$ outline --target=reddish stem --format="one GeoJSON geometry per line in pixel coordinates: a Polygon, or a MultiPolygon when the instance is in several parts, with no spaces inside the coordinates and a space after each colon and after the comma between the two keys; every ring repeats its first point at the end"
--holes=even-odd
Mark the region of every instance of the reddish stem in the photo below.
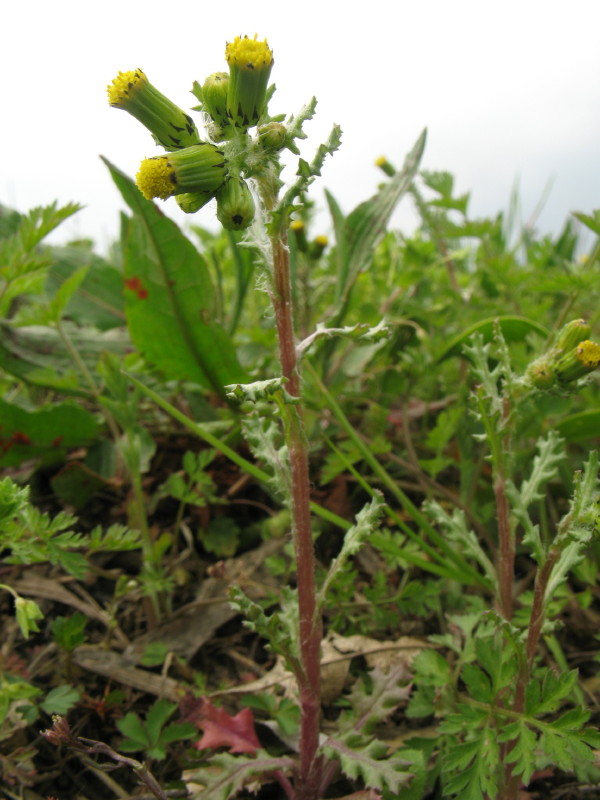
{"type": "MultiPolygon", "coordinates": [[[[318,800],[322,760],[318,756],[321,702],[320,693],[320,646],[322,629],[321,620],[316,610],[315,565],[310,512],[310,495],[308,449],[301,412],[293,407],[287,419],[287,435],[291,475],[293,535],[296,557],[299,612],[299,635],[301,668],[297,675],[301,708],[300,765],[296,795],[299,800],[318,800]]],[[[279,342],[280,358],[283,375],[289,380],[286,389],[291,396],[300,397],[300,373],[296,350],[293,316],[293,307],[288,250],[284,233],[280,232],[272,238],[274,292],[272,296],[279,342]]]]}

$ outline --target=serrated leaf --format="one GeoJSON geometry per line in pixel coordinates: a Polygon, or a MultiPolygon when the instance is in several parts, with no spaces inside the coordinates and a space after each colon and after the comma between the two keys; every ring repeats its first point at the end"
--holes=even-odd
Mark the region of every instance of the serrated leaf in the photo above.
{"type": "Polygon", "coordinates": [[[298,356],[303,356],[312,346],[316,342],[321,339],[327,339],[335,337],[349,339],[367,343],[376,343],[391,336],[391,329],[383,320],[375,326],[372,327],[365,323],[358,323],[352,326],[346,326],[342,328],[327,328],[324,323],[317,323],[315,332],[302,341],[297,347],[297,352],[298,356]]]}
{"type": "Polygon", "coordinates": [[[382,496],[377,496],[357,514],[355,523],[345,534],[342,549],[331,565],[317,599],[317,604],[319,608],[325,603],[330,585],[343,570],[349,558],[357,552],[369,536],[376,528],[383,513],[385,505],[382,496]]]}
{"type": "Polygon", "coordinates": [[[47,694],[45,700],[39,705],[46,713],[64,715],[77,704],[81,697],[81,693],[75,688],[69,685],[62,685],[53,689],[47,694]]]}
{"type": "Polygon", "coordinates": [[[465,684],[472,698],[480,702],[490,702],[493,698],[492,687],[489,677],[478,667],[474,664],[465,664],[461,672],[461,677],[465,684]]]}
{"type": "Polygon", "coordinates": [[[510,726],[510,737],[503,735],[509,731],[503,731],[498,740],[502,742],[509,741],[513,743],[505,759],[513,765],[512,770],[512,774],[521,776],[524,785],[528,784],[535,769],[535,759],[536,737],[523,721],[519,721],[510,726]]]}
{"type": "Polygon", "coordinates": [[[345,736],[355,732],[370,734],[375,725],[387,719],[400,704],[406,703],[410,695],[411,688],[408,684],[408,672],[405,664],[401,663],[385,673],[377,667],[368,673],[368,679],[370,686],[366,687],[358,680],[354,686],[347,700],[351,707],[351,712],[344,712],[344,720],[339,722],[339,727],[345,736]]]}
{"type": "Polygon", "coordinates": [[[134,214],[129,226],[125,257],[125,297],[128,323],[133,341],[146,358],[172,379],[193,381],[210,387],[223,397],[225,385],[245,381],[245,374],[238,361],[233,343],[221,326],[214,320],[213,298],[214,294],[205,260],[172,220],[164,216],[153,203],[145,199],[130,179],[106,160],[114,181],[134,214]]]}
{"type": "Polygon", "coordinates": [[[145,726],[152,742],[158,742],[161,737],[161,733],[162,729],[177,707],[177,704],[170,702],[164,698],[159,698],[153,705],[148,712],[146,719],[145,726]]]}
{"type": "Polygon", "coordinates": [[[406,784],[413,778],[413,773],[405,771],[410,767],[410,763],[396,755],[389,755],[389,748],[385,743],[375,739],[365,740],[353,733],[340,739],[329,738],[323,747],[324,753],[330,758],[335,758],[339,761],[343,773],[349,778],[355,780],[362,779],[367,787],[381,790],[388,789],[396,795],[402,786],[406,784]]]}
{"type": "MultiPolygon", "coordinates": [[[[134,749],[142,749],[147,746],[150,742],[147,732],[140,719],[135,713],[130,712],[121,719],[116,721],[116,725],[120,732],[131,741],[127,744],[128,752],[132,752],[133,745],[140,745],[134,749]]],[[[126,750],[125,743],[121,743],[121,747],[126,750]]]]}
{"type": "Polygon", "coordinates": [[[203,731],[203,735],[194,745],[198,750],[225,747],[232,753],[255,754],[261,747],[255,732],[253,715],[250,708],[245,708],[233,717],[222,708],[217,708],[206,698],[201,698],[198,714],[193,718],[186,714],[186,718],[193,722],[203,731]]]}
{"type": "Polygon", "coordinates": [[[230,800],[234,797],[256,776],[263,776],[280,770],[285,774],[293,768],[295,762],[291,759],[283,757],[279,758],[270,756],[266,751],[260,749],[253,758],[245,758],[228,754],[216,754],[212,756],[209,767],[197,770],[188,770],[183,777],[190,790],[191,800],[230,800]],[[198,789],[198,783],[203,787],[198,789]]]}

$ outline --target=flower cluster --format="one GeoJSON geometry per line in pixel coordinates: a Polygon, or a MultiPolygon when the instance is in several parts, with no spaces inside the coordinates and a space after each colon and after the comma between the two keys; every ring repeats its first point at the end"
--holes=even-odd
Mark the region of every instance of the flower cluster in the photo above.
{"type": "MultiPolygon", "coordinates": [[[[218,220],[226,229],[239,230],[248,227],[254,218],[255,206],[251,191],[243,177],[239,156],[241,140],[246,136],[248,129],[258,124],[266,113],[268,81],[273,64],[273,55],[266,41],[258,41],[256,34],[252,40],[246,36],[236,38],[226,46],[225,55],[230,72],[213,73],[195,92],[202,101],[201,109],[207,116],[210,141],[201,141],[193,119],[155,88],[141,69],[119,73],[107,88],[110,105],[127,111],[148,129],[166,154],[144,159],[136,176],[137,186],[147,199],[174,197],[186,214],[195,212],[212,199],[216,198],[218,220]]],[[[285,145],[286,127],[276,122],[268,122],[258,131],[257,140],[264,151],[277,151],[285,145]]]]}
{"type": "Polygon", "coordinates": [[[555,345],[548,351],[531,363],[525,374],[526,381],[531,385],[539,389],[546,389],[567,384],[585,376],[597,369],[600,364],[600,345],[588,339],[592,329],[584,319],[578,319],[567,323],[559,333],[555,345]]]}

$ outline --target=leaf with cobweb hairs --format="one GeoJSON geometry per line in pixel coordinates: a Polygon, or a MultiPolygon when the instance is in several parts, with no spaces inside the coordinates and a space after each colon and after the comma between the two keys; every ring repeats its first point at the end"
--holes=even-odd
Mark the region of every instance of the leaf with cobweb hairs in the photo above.
{"type": "Polygon", "coordinates": [[[358,551],[367,538],[376,528],[382,515],[385,504],[381,495],[377,492],[377,496],[357,514],[355,524],[346,532],[341,551],[331,565],[317,599],[317,606],[322,607],[327,597],[329,588],[334,579],[344,570],[348,559],[358,551]]]}
{"type": "Polygon", "coordinates": [[[408,682],[410,677],[406,664],[401,662],[387,673],[377,667],[366,675],[364,681],[357,681],[347,699],[352,709],[343,712],[339,720],[338,727],[344,734],[352,730],[364,734],[369,734],[377,724],[384,721],[402,704],[407,702],[411,691],[411,687],[408,682]]]}
{"type": "Polygon", "coordinates": [[[183,777],[189,792],[189,800],[229,800],[234,797],[245,787],[252,783],[256,782],[256,789],[265,784],[272,774],[280,771],[288,773],[295,765],[294,761],[288,757],[273,757],[263,750],[259,750],[253,758],[238,757],[228,754],[212,754],[209,766],[184,772],[183,777]]]}
{"type": "Polygon", "coordinates": [[[415,777],[415,772],[409,771],[416,762],[405,758],[397,754],[390,755],[388,745],[384,742],[366,737],[352,731],[338,739],[330,738],[323,747],[323,751],[328,758],[338,760],[343,773],[352,780],[362,780],[367,787],[382,790],[387,789],[395,795],[415,777]]]}
{"type": "Polygon", "coordinates": [[[313,344],[321,339],[329,339],[335,337],[360,341],[361,344],[369,344],[376,343],[391,336],[391,328],[382,320],[375,326],[371,326],[366,323],[358,323],[354,325],[337,328],[327,328],[324,323],[317,323],[315,331],[298,344],[297,349],[297,353],[298,357],[303,357],[313,344]]]}
{"type": "Polygon", "coordinates": [[[282,656],[290,670],[297,673],[299,668],[300,660],[298,642],[298,612],[297,591],[285,586],[282,591],[281,610],[267,613],[261,605],[247,596],[239,586],[232,585],[229,590],[230,604],[237,611],[244,615],[245,619],[244,625],[266,640],[271,651],[282,656]]]}
{"type": "Polygon", "coordinates": [[[246,415],[242,423],[243,432],[246,440],[256,458],[265,465],[270,476],[268,483],[269,488],[273,491],[275,497],[290,505],[292,493],[292,485],[289,462],[288,446],[283,442],[283,433],[281,427],[276,419],[268,419],[257,410],[246,415]]]}

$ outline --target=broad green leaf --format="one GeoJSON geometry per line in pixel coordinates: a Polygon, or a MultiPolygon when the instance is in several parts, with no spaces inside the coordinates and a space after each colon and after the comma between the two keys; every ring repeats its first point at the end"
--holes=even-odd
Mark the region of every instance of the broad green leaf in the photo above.
{"type": "MultiPolygon", "coordinates": [[[[0,321],[0,369],[30,384],[58,391],[62,394],[86,396],[90,393],[88,386],[84,384],[73,362],[72,357],[56,330],[43,326],[14,327],[0,321]]],[[[90,371],[94,371],[99,355],[104,351],[123,353],[127,348],[131,349],[131,342],[126,330],[113,330],[102,333],[93,328],[80,328],[64,322],[63,327],[79,355],[90,371]]]]}
{"type": "Polygon", "coordinates": [[[0,399],[0,465],[6,466],[20,464],[23,460],[61,453],[70,448],[87,444],[94,440],[98,434],[99,430],[95,417],[89,412],[71,402],[46,406],[37,411],[30,412],[0,399]]]}
{"type": "Polygon", "coordinates": [[[534,333],[545,338],[549,337],[549,332],[544,326],[533,320],[517,316],[499,316],[480,321],[470,326],[452,339],[444,348],[438,357],[438,362],[463,353],[463,348],[469,341],[475,333],[480,333],[483,337],[484,343],[493,340],[495,324],[498,324],[506,341],[522,341],[528,334],[534,333]]]}
{"type": "Polygon", "coordinates": [[[84,326],[92,325],[101,330],[107,330],[124,325],[125,321],[123,275],[118,269],[83,246],[69,246],[52,248],[53,263],[48,272],[45,287],[47,293],[53,295],[61,284],[73,274],[82,265],[90,266],[83,282],[68,304],[65,314],[71,319],[84,326]]]}
{"type": "Polygon", "coordinates": [[[189,381],[209,386],[223,398],[225,384],[245,382],[246,376],[238,361],[233,343],[221,326],[213,318],[213,290],[205,260],[172,220],[163,215],[155,204],[145,199],[134,184],[126,175],[106,161],[114,181],[134,214],[129,226],[125,252],[125,299],[128,324],[134,343],[147,360],[172,379],[189,381]]]}
{"type": "Polygon", "coordinates": [[[600,430],[600,409],[589,409],[565,417],[555,424],[554,429],[563,437],[570,442],[586,440],[597,437],[600,430]]]}

